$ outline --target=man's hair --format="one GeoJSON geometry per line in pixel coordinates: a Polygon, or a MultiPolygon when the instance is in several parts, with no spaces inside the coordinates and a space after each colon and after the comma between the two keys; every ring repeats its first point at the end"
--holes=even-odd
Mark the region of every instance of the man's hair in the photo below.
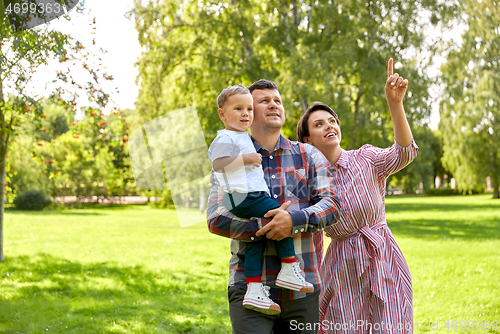
{"type": "Polygon", "coordinates": [[[226,103],[230,96],[238,94],[250,94],[250,93],[249,89],[244,86],[242,84],[230,86],[222,90],[222,91],[217,98],[217,103],[219,108],[223,108],[224,104],[226,103]]]}
{"type": "Polygon", "coordinates": [[[269,80],[263,79],[261,79],[248,86],[248,89],[252,94],[254,90],[256,90],[273,89],[279,92],[278,87],[275,83],[269,80]]]}
{"type": "Polygon", "coordinates": [[[311,115],[312,114],[317,111],[322,110],[329,112],[335,119],[340,127],[340,122],[338,117],[336,113],[327,105],[323,103],[319,102],[312,103],[301,117],[298,123],[296,135],[299,142],[305,142],[305,137],[310,136],[308,124],[308,121],[311,115]]]}

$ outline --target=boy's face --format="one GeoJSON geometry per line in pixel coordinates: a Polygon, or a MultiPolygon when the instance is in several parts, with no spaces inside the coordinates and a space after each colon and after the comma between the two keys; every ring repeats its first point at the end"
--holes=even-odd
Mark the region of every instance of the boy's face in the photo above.
{"type": "Polygon", "coordinates": [[[224,123],[227,130],[242,132],[247,130],[253,122],[253,99],[251,94],[247,93],[245,94],[236,94],[229,97],[227,101],[222,108],[218,108],[218,113],[220,118],[224,123]]]}

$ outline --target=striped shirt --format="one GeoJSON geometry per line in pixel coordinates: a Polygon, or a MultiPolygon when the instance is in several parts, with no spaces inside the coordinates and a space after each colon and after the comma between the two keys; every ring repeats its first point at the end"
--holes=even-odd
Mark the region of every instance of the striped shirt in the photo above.
{"type": "MultiPolygon", "coordinates": [[[[262,155],[262,166],[266,183],[269,188],[271,197],[280,205],[287,201],[292,201],[287,211],[291,213],[293,224],[292,232],[296,256],[304,270],[306,280],[314,286],[317,292],[321,283],[318,270],[323,256],[323,233],[314,233],[334,224],[339,216],[339,203],[333,186],[330,164],[320,151],[310,145],[290,141],[281,136],[273,152],[269,152],[252,139],[257,152],[262,155]]],[[[207,206],[207,220],[209,231],[222,236],[231,238],[231,252],[229,282],[229,286],[237,286],[246,289],[246,280],[244,274],[244,258],[246,243],[259,238],[253,235],[270,220],[262,218],[243,219],[236,217],[225,208],[222,199],[223,193],[216,178],[212,175],[212,184],[207,206]]],[[[281,263],[271,239],[264,250],[262,280],[263,284],[271,287],[271,298],[277,300],[291,300],[306,297],[305,293],[298,292],[280,288],[275,285],[275,279],[281,267],[281,263]]]]}
{"type": "Polygon", "coordinates": [[[353,151],[342,151],[340,158],[332,167],[334,182],[342,207],[340,219],[337,223],[326,229],[326,235],[332,239],[320,269],[323,285],[320,297],[320,323],[324,324],[318,333],[370,333],[367,324],[372,324],[375,333],[413,333],[412,293],[411,278],[408,266],[386,222],[385,209],[385,197],[386,179],[409,164],[416,156],[418,148],[413,141],[409,146],[403,147],[396,143],[390,148],[382,149],[367,145],[353,151]]]}

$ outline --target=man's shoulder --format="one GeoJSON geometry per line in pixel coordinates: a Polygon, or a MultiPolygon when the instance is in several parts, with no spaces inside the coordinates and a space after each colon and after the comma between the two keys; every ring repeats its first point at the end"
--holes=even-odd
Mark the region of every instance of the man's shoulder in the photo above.
{"type": "Polygon", "coordinates": [[[317,148],[312,145],[306,143],[302,143],[302,142],[285,139],[288,143],[292,150],[296,150],[304,153],[310,155],[320,151],[317,148]]]}
{"type": "Polygon", "coordinates": [[[311,145],[297,141],[290,140],[286,138],[282,137],[284,138],[285,145],[286,144],[291,147],[298,149],[304,148],[306,145],[311,146],[311,145]]]}
{"type": "MultiPolygon", "coordinates": [[[[285,138],[286,143],[289,148],[292,155],[298,159],[300,159],[301,163],[305,165],[314,166],[324,165],[325,164],[329,166],[329,163],[322,153],[314,146],[309,144],[296,141],[289,140],[285,138]]],[[[298,161],[295,162],[298,164],[298,161]]]]}

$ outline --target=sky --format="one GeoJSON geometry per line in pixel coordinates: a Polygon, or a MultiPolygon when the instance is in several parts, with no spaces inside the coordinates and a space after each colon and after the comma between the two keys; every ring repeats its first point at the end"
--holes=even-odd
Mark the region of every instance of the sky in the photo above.
{"type": "MultiPolygon", "coordinates": [[[[99,54],[103,61],[103,65],[107,68],[107,73],[113,76],[115,80],[110,83],[106,82],[104,86],[109,91],[117,86],[118,93],[112,94],[111,99],[115,102],[109,104],[108,109],[116,106],[123,109],[127,108],[134,109],[134,104],[138,95],[138,88],[135,82],[138,74],[135,64],[140,56],[141,50],[138,40],[134,21],[126,18],[125,14],[133,8],[133,0],[80,0],[84,2],[86,15],[79,14],[74,11],[70,12],[71,22],[62,18],[52,21],[51,27],[78,38],[87,46],[92,44],[91,29],[93,25],[89,24],[95,16],[95,35],[96,49],[101,48],[108,52],[103,55],[99,54]]],[[[47,85],[46,79],[48,74],[60,65],[55,62],[45,68],[41,68],[33,79],[33,87],[41,96],[40,90],[47,85]]],[[[439,120],[439,105],[436,101],[431,107],[430,127],[436,130],[439,120]]],[[[444,61],[444,57],[437,56],[434,65],[429,71],[429,75],[438,75],[439,67],[444,61]]],[[[448,39],[458,39],[463,29],[458,28],[448,32],[448,39]]],[[[442,87],[431,87],[430,94],[437,100],[441,93],[442,87]]],[[[432,43],[433,35],[440,32],[434,31],[429,33],[429,43],[432,43]]],[[[80,101],[83,105],[87,104],[86,97],[81,97],[80,101]]],[[[71,73],[78,77],[78,69],[71,69],[71,73]]]]}
{"type": "MultiPolygon", "coordinates": [[[[135,83],[138,73],[135,64],[140,56],[141,50],[138,40],[134,22],[124,16],[133,6],[133,0],[85,0],[85,14],[77,13],[74,8],[70,13],[71,21],[62,18],[56,19],[50,23],[50,27],[72,36],[82,42],[88,49],[98,51],[100,47],[107,52],[103,54],[95,51],[96,56],[101,58],[103,65],[106,69],[106,73],[115,77],[113,82],[103,82],[103,87],[108,88],[107,93],[117,87],[118,93],[111,94],[111,99],[115,102],[109,104],[109,108],[116,106],[123,109],[128,108],[133,109],[138,93],[138,88],[135,83]],[[91,31],[95,25],[95,46],[92,45],[92,38],[91,31]],[[96,24],[92,23],[94,16],[96,24]]],[[[53,91],[47,81],[46,77],[54,78],[54,72],[58,69],[68,68],[68,65],[62,65],[55,61],[46,66],[39,68],[32,81],[33,90],[39,95],[46,96],[48,92],[53,91]]],[[[85,79],[81,64],[77,62],[77,66],[70,66],[71,74],[81,81],[85,79]]],[[[84,106],[88,104],[86,97],[82,96],[76,101],[84,106]]]]}

